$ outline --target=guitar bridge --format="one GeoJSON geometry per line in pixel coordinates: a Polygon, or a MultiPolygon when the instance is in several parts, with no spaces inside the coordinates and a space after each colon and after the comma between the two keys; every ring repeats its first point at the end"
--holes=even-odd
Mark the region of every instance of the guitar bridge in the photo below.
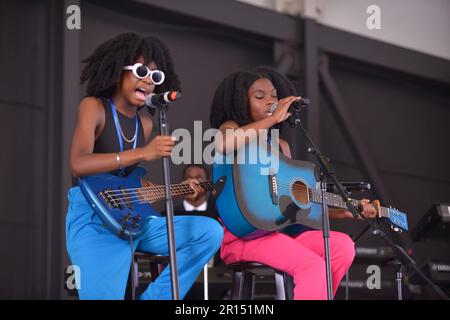
{"type": "Polygon", "coordinates": [[[276,177],[275,173],[273,168],[270,168],[269,175],[268,174],[269,184],[269,191],[271,196],[272,202],[274,205],[278,205],[278,189],[276,177]]]}
{"type": "Polygon", "coordinates": [[[119,205],[115,198],[110,195],[108,191],[110,191],[110,189],[106,189],[98,194],[100,195],[100,196],[108,206],[110,210],[111,209],[116,208],[121,208],[121,207],[120,203],[119,205]]]}

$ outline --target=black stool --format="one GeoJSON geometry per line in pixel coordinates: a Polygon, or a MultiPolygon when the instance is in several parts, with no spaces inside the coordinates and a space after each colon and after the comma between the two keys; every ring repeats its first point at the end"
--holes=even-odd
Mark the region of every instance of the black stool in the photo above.
{"type": "Polygon", "coordinates": [[[293,300],[293,278],[288,274],[263,264],[255,262],[237,262],[226,266],[233,271],[232,280],[231,300],[254,300],[255,282],[255,270],[269,269],[275,271],[275,280],[277,296],[277,300],[293,300]]]}
{"type": "Polygon", "coordinates": [[[158,255],[142,252],[135,252],[134,257],[134,274],[131,268],[130,272],[126,295],[125,296],[126,299],[131,299],[136,298],[136,294],[139,287],[139,262],[149,263],[150,269],[151,278],[151,282],[155,281],[162,271],[169,263],[169,256],[158,255]],[[133,286],[133,282],[131,277],[134,277],[134,289],[133,286]]]}

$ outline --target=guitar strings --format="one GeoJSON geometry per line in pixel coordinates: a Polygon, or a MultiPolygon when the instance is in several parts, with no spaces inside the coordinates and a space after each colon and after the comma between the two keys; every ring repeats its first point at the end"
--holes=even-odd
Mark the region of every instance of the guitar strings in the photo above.
{"type": "MultiPolygon", "coordinates": [[[[121,190],[110,190],[103,192],[113,201],[127,204],[139,202],[140,203],[147,203],[156,199],[160,197],[165,195],[165,186],[152,186],[154,187],[149,187],[126,189],[127,190],[135,190],[133,191],[121,192],[121,190]],[[152,197],[153,194],[156,197],[152,197]],[[144,200],[141,199],[144,198],[144,200]]],[[[188,191],[193,191],[189,184],[180,184],[176,185],[172,185],[171,192],[172,190],[172,194],[176,196],[184,194],[188,191]],[[177,192],[181,192],[178,195],[177,192]]],[[[203,186],[206,187],[213,185],[209,182],[202,182],[203,186]]]]}
{"type": "MultiPolygon", "coordinates": [[[[104,192],[114,201],[124,203],[126,204],[139,202],[140,203],[147,203],[146,199],[147,200],[151,201],[158,197],[158,195],[161,196],[165,194],[164,186],[155,186],[151,187],[147,187],[117,190],[109,190],[104,192]],[[131,190],[126,192],[122,192],[122,190],[131,190]],[[153,194],[157,197],[152,197],[153,194]],[[141,199],[144,198],[144,200],[141,199]]],[[[183,191],[192,190],[188,184],[179,184],[175,185],[172,185],[175,192],[183,191]]],[[[303,186],[293,186],[294,189],[301,191],[303,191],[310,188],[303,186]]],[[[281,185],[289,186],[289,183],[284,183],[282,179],[280,179],[281,185]]],[[[309,190],[313,191],[312,189],[309,190]]]]}
{"type": "MultiPolygon", "coordinates": [[[[119,189],[111,190],[107,190],[111,192],[116,192],[125,193],[129,191],[133,192],[137,190],[155,189],[158,188],[163,188],[165,187],[161,185],[157,185],[155,186],[143,187],[137,188],[119,189]]],[[[180,186],[184,186],[184,184],[175,184],[170,187],[175,188],[180,186]]]]}
{"type": "MultiPolygon", "coordinates": [[[[145,200],[149,200],[151,201],[155,200],[159,197],[163,197],[166,193],[162,191],[161,192],[147,191],[138,191],[135,193],[130,193],[124,196],[119,194],[115,195],[109,195],[108,191],[103,192],[110,198],[116,201],[116,200],[123,201],[126,203],[131,203],[136,202],[135,198],[137,201],[141,201],[142,203],[147,202],[149,202],[145,200]],[[140,199],[145,198],[144,202],[140,199]],[[154,195],[156,197],[151,197],[154,195]],[[132,201],[127,201],[129,200],[134,200],[132,201]]],[[[171,193],[173,194],[172,195],[176,196],[184,194],[188,190],[179,190],[178,191],[183,191],[177,195],[177,191],[171,193]]],[[[193,193],[192,189],[189,190],[193,193]]]]}
{"type": "MultiPolygon", "coordinates": [[[[157,185],[159,186],[153,186],[136,188],[122,189],[108,190],[109,192],[114,193],[114,192],[124,194],[128,192],[131,193],[135,192],[137,190],[144,190],[157,189],[161,189],[165,190],[165,186],[161,185],[157,185]]],[[[171,188],[178,189],[187,187],[190,188],[190,184],[173,184],[172,186],[171,184],[171,188]]],[[[200,182],[200,186],[208,187],[212,186],[212,182],[200,182]]]]}
{"type": "MultiPolygon", "coordinates": [[[[151,199],[149,200],[155,200],[150,196],[155,195],[157,199],[157,197],[163,197],[165,194],[165,190],[163,187],[162,191],[160,188],[156,189],[150,188],[145,188],[147,189],[141,188],[142,189],[136,188],[134,192],[130,191],[123,193],[119,191],[115,190],[104,191],[105,195],[114,200],[123,199],[123,200],[137,198],[146,197],[151,199]]],[[[189,191],[194,191],[189,186],[185,188],[171,188],[172,194],[176,196],[184,194],[189,191]]],[[[131,190],[133,189],[128,189],[131,190]]]]}
{"type": "Polygon", "coordinates": [[[137,196],[124,198],[115,196],[113,197],[111,197],[114,203],[115,202],[117,204],[126,204],[124,205],[136,203],[143,204],[148,203],[158,198],[159,197],[154,198],[146,196],[137,196]],[[124,199],[128,199],[129,200],[124,200],[124,199]]]}
{"type": "MultiPolygon", "coordinates": [[[[311,192],[315,193],[319,195],[321,194],[319,191],[308,187],[304,185],[299,185],[301,186],[295,185],[292,181],[283,179],[277,178],[277,183],[278,181],[281,183],[278,183],[279,185],[290,188],[292,184],[292,189],[295,190],[302,191],[306,189],[311,190],[311,192]]],[[[327,192],[327,196],[330,197],[341,197],[337,195],[332,193],[327,192]]]]}
{"type": "MultiPolygon", "coordinates": [[[[155,192],[150,190],[141,191],[140,189],[134,189],[139,191],[135,193],[128,193],[126,197],[120,194],[116,195],[109,195],[109,191],[104,192],[111,198],[111,199],[117,203],[125,204],[140,203],[147,203],[154,200],[160,196],[164,195],[164,190],[160,190],[155,192]],[[152,197],[154,195],[157,197],[152,197]]],[[[188,191],[186,190],[175,190],[178,191],[188,191]]],[[[302,187],[303,189],[307,188],[303,186],[302,187]]],[[[300,186],[296,187],[300,189],[300,186]]],[[[174,194],[175,196],[178,194],[174,194]]]]}
{"type": "MultiPolygon", "coordinates": [[[[291,188],[295,191],[298,191],[303,192],[306,190],[310,192],[314,196],[319,196],[321,202],[321,192],[317,190],[308,187],[304,185],[296,185],[290,180],[288,180],[277,178],[277,184],[283,186],[281,187],[291,188]]],[[[344,202],[340,196],[332,193],[327,192],[327,200],[336,201],[340,202],[338,204],[342,206],[346,206],[345,202],[344,202]]],[[[370,203],[368,204],[378,212],[377,208],[378,207],[373,204],[370,203]]],[[[360,204],[360,200],[352,199],[350,200],[355,203],[360,204]]]]}
{"type": "MultiPolygon", "coordinates": [[[[136,188],[126,189],[121,189],[109,190],[105,191],[105,193],[107,192],[112,195],[123,195],[132,194],[138,192],[156,192],[165,193],[165,187],[163,186],[153,186],[149,187],[136,188]],[[122,191],[124,190],[129,190],[127,191],[122,191]]],[[[181,185],[172,185],[170,189],[174,191],[185,191],[192,190],[192,189],[189,184],[185,184],[181,185]]],[[[206,184],[200,184],[200,186],[209,189],[210,185],[206,184]]]]}
{"type": "MultiPolygon", "coordinates": [[[[105,191],[104,192],[107,196],[114,197],[120,197],[126,199],[131,197],[135,197],[137,195],[148,195],[152,194],[159,195],[165,195],[165,190],[143,190],[137,189],[133,192],[129,192],[125,193],[105,191]]],[[[171,189],[171,193],[173,194],[182,193],[189,191],[193,191],[192,188],[186,189],[188,188],[184,189],[171,189]]]]}
{"type": "MultiPolygon", "coordinates": [[[[112,190],[104,191],[113,201],[125,204],[138,203],[147,203],[156,199],[164,195],[165,193],[165,186],[152,186],[148,187],[112,190]]],[[[303,192],[307,191],[310,192],[312,196],[320,196],[320,193],[315,190],[304,185],[295,185],[290,181],[282,179],[277,179],[277,184],[283,187],[291,188],[295,191],[303,192]]],[[[185,192],[192,189],[189,184],[175,184],[171,186],[171,190],[175,196],[182,194],[176,194],[176,192],[185,192]]],[[[332,200],[332,196],[336,201],[336,195],[328,192],[327,199],[332,200]]],[[[210,182],[202,182],[201,184],[209,186],[213,184],[210,182]]],[[[345,204],[342,199],[339,199],[340,204],[346,205],[345,204]]],[[[357,200],[351,200],[354,201],[360,202],[357,200]]],[[[371,203],[370,205],[375,208],[371,203]]]]}

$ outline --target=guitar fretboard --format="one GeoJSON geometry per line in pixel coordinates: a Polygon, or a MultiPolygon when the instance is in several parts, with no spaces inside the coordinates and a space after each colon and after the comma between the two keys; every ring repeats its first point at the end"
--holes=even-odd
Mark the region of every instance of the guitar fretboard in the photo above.
{"type": "MultiPolygon", "coordinates": [[[[326,197],[327,205],[332,207],[344,209],[348,209],[346,204],[343,200],[341,196],[326,191],[326,197]]],[[[309,195],[311,201],[317,203],[322,204],[322,196],[321,191],[317,191],[312,189],[308,189],[309,195]]],[[[383,217],[389,217],[389,212],[388,208],[380,207],[381,212],[377,212],[383,217]]],[[[350,199],[350,201],[355,207],[359,207],[361,201],[353,199],[350,199]]],[[[372,204],[371,205],[378,211],[378,207],[372,204]]]]}
{"type": "MultiPolygon", "coordinates": [[[[156,185],[158,186],[154,186],[137,189],[139,194],[144,197],[146,201],[155,201],[160,200],[165,198],[165,186],[161,185],[156,185]]],[[[173,197],[183,196],[194,193],[194,191],[189,184],[183,183],[185,184],[175,184],[170,186],[171,193],[173,197]]],[[[200,182],[199,185],[206,191],[211,191],[215,188],[211,181],[206,182],[200,182]]]]}

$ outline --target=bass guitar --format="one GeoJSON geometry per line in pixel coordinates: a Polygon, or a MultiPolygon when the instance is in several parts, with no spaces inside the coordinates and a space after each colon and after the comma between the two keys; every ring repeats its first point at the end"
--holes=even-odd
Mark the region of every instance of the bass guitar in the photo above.
{"type": "MultiPolygon", "coordinates": [[[[160,213],[155,210],[151,204],[165,198],[165,187],[161,185],[142,187],[141,179],[148,171],[142,167],[137,167],[124,177],[118,176],[106,173],[88,176],[79,178],[79,186],[88,203],[103,222],[108,229],[121,238],[136,238],[146,231],[149,219],[160,217],[160,213]]],[[[173,197],[181,197],[194,193],[189,184],[185,183],[171,185],[170,190],[173,197]]],[[[213,191],[215,186],[210,182],[200,182],[200,186],[207,191],[213,191]]]]}

